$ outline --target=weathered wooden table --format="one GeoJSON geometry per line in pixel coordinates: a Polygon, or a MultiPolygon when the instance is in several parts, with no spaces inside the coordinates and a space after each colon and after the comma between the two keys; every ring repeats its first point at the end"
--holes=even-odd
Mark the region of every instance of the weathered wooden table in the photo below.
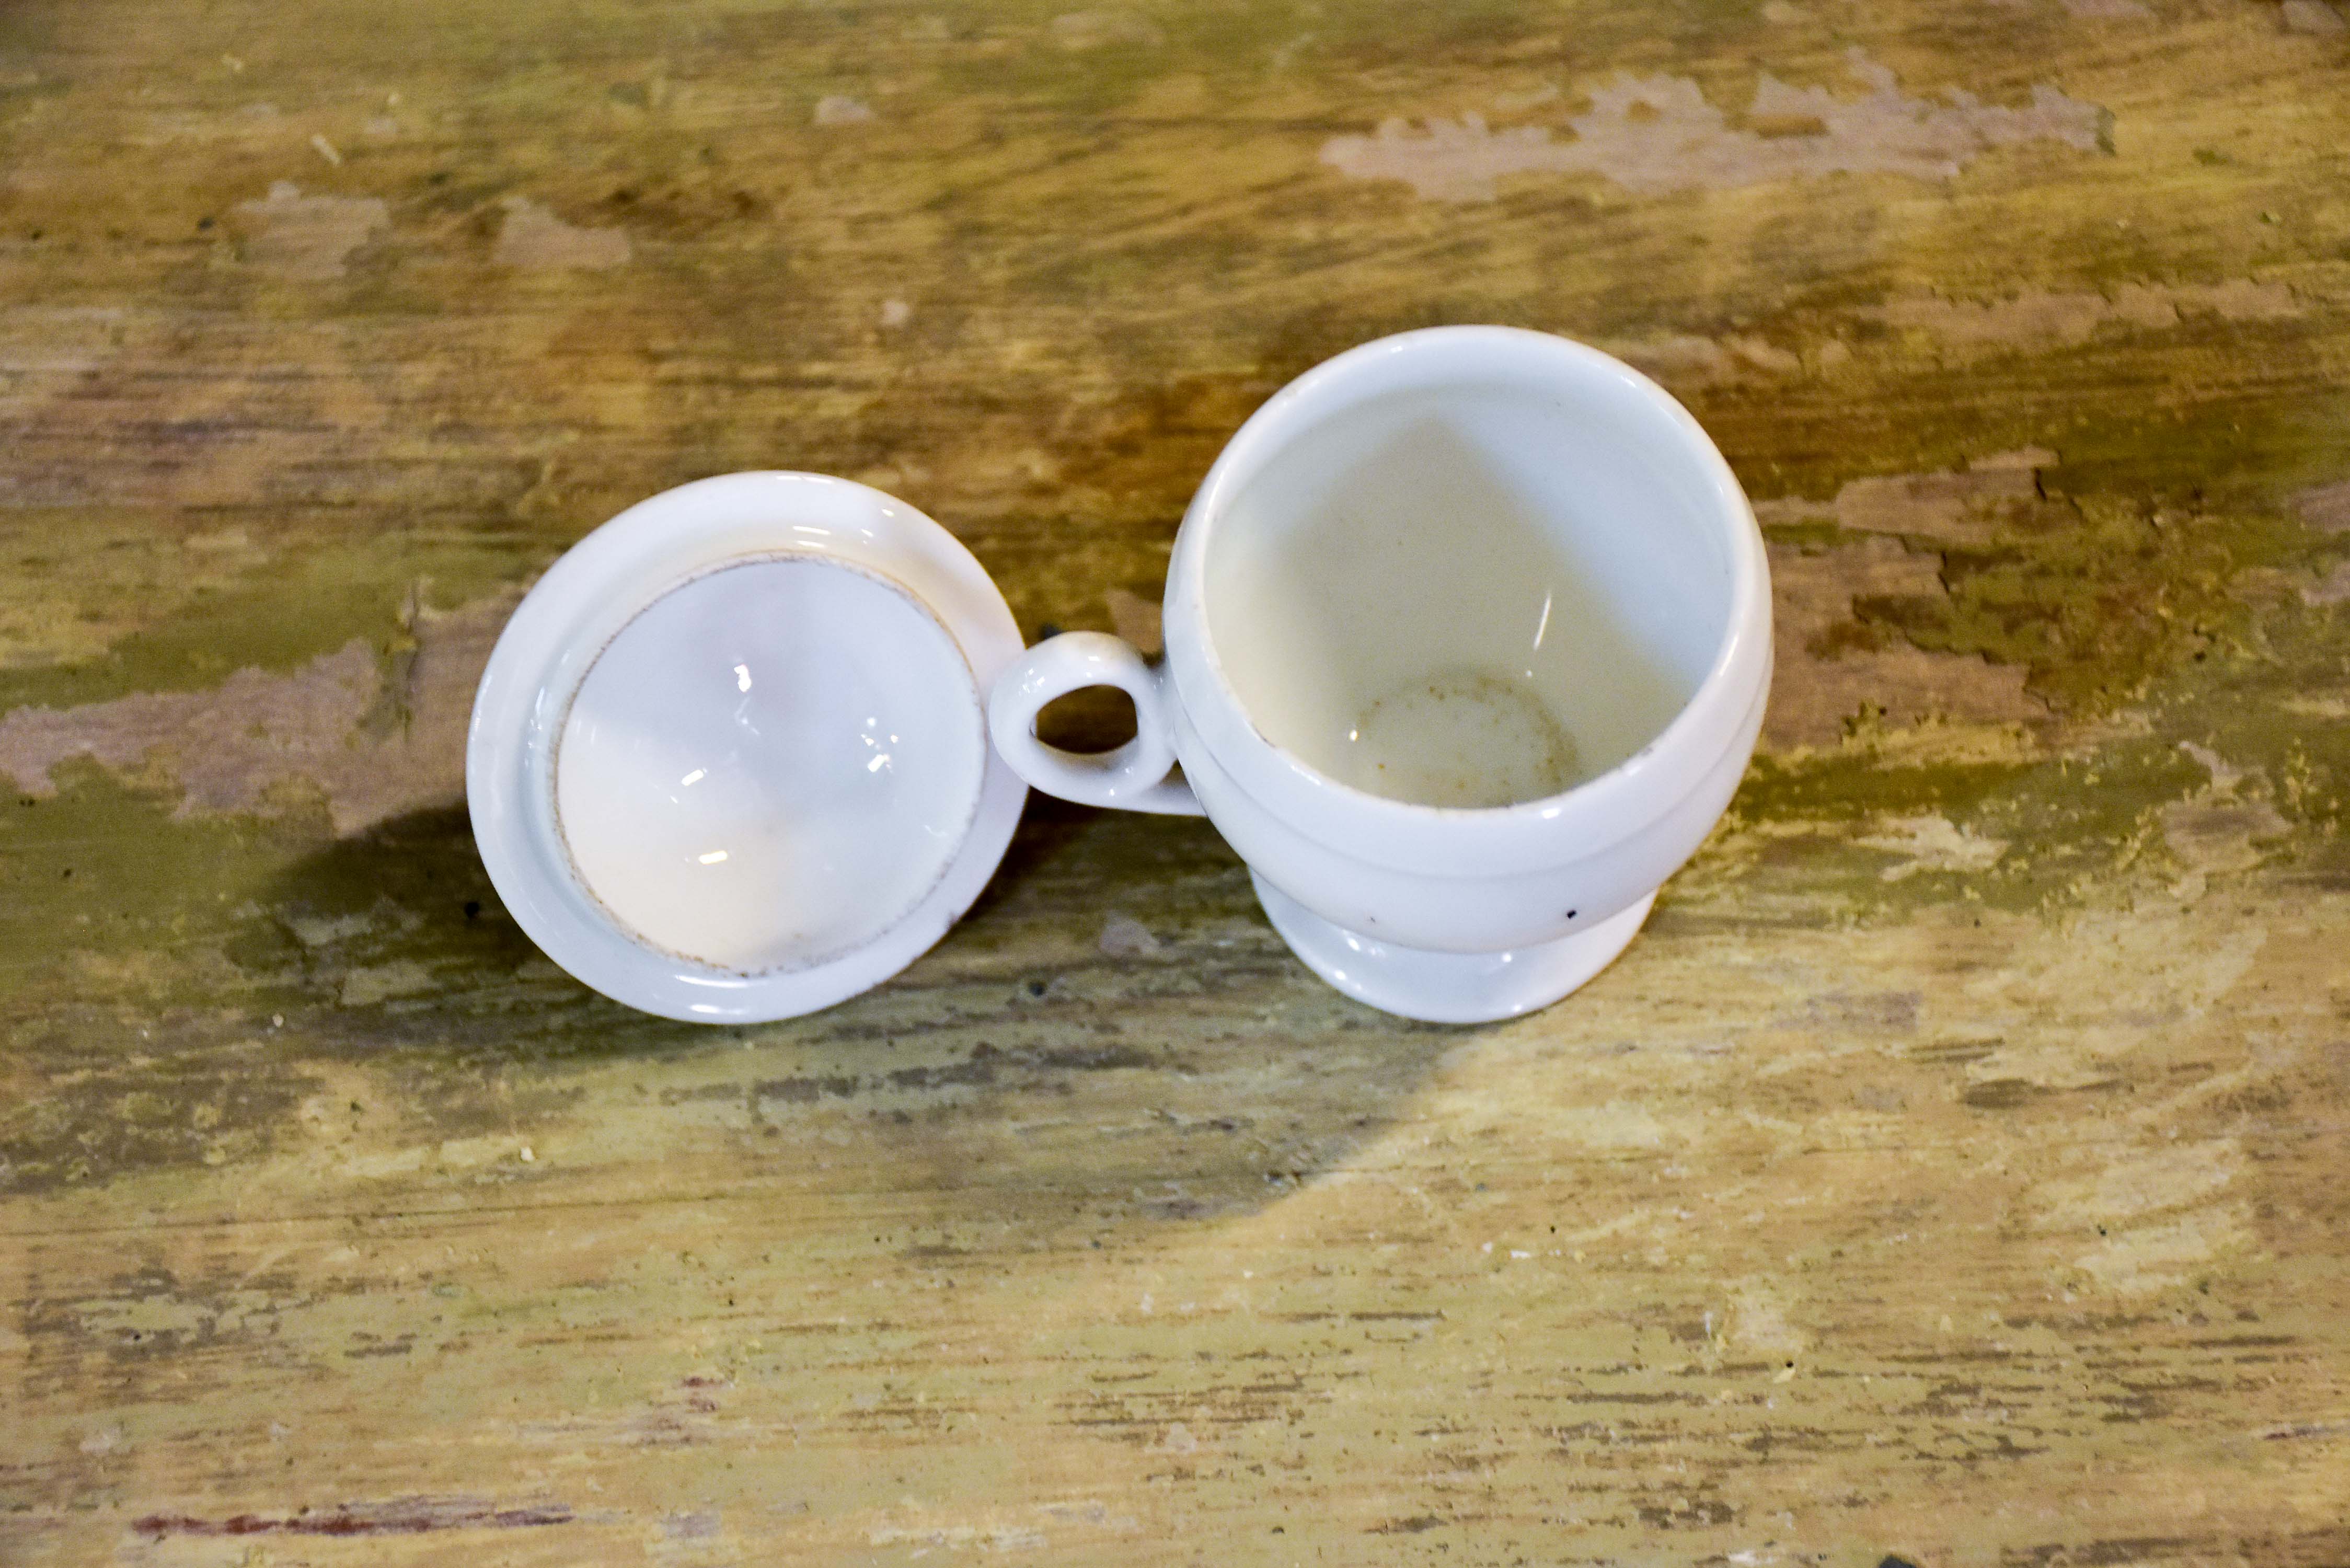
{"type": "Polygon", "coordinates": [[[1779,0],[1760,4],[943,5],[16,2],[0,29],[0,1563],[2350,1563],[2350,28],[2319,0],[1779,0]],[[1771,540],[1782,631],[1771,729],[1736,807],[1624,960],[1570,1003],[1507,1028],[1412,1027],[1341,1001],[1286,956],[1208,827],[1035,805],[994,888],[946,943],[879,993],[789,1026],[705,1031],[629,1014],[555,971],[504,919],[477,865],[459,789],[471,682],[515,596],[574,538],[630,501],[693,475],[773,465],[859,476],[951,525],[1004,585],[1024,626],[1147,628],[1176,517],[1214,452],[1253,405],[1311,362],[1390,329],[1461,319],[1555,328],[1647,366],[1705,421],[1745,480],[1771,540]]]}

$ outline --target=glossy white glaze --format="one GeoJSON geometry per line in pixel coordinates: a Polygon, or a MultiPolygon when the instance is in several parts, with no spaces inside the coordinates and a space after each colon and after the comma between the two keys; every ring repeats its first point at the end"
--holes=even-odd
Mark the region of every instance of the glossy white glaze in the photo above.
{"type": "Polygon", "coordinates": [[[1328,983],[1366,1004],[1419,1021],[1450,1023],[1490,1022],[1539,1010],[1583,985],[1611,963],[1637,935],[1655,899],[1654,892],[1583,933],[1534,947],[1471,954],[1427,951],[1369,938],[1325,919],[1259,876],[1252,875],[1253,886],[1272,924],[1295,953],[1328,983]]]}
{"type": "Polygon", "coordinates": [[[1151,668],[1130,645],[1108,634],[1080,632],[1057,636],[1032,649],[1015,667],[1016,676],[998,682],[990,699],[990,727],[998,750],[1021,775],[1051,794],[1088,803],[1168,815],[1200,815],[1201,808],[1191,790],[1165,778],[1175,762],[1175,726],[1161,670],[1151,668]],[[1034,717],[1047,702],[1072,691],[1096,684],[1124,690],[1135,706],[1138,722],[1136,738],[1112,752],[1093,755],[1069,753],[1037,740],[1034,717]]]}
{"type": "MultiPolygon", "coordinates": [[[[1160,755],[1180,761],[1189,790],[1277,900],[1276,924],[1301,957],[1340,989],[1406,1015],[1461,1021],[1508,1015],[1565,995],[1620,950],[1659,885],[1695,850],[1733,792],[1758,732],[1770,680],[1770,591],[1760,536],[1735,478],[1691,417],[1651,381],[1597,351],[1549,336],[1494,327],[1444,327],[1367,344],[1299,378],[1251,418],[1212,466],[1178,534],[1166,601],[1167,659],[1138,718],[1168,732],[1128,748],[1112,790],[1078,758],[1032,767],[1037,692],[1077,683],[1065,637],[1035,649],[996,684],[989,713],[997,745],[1038,788],[1113,805],[1183,788],[1139,776],[1160,755]]],[[[1081,661],[1105,670],[1120,664],[1095,638],[1081,661]]]]}
{"type": "Polygon", "coordinates": [[[915,508],[859,484],[816,474],[733,474],[677,488],[632,507],[581,541],[535,586],[501,635],[476,697],[468,750],[468,800],[484,863],[508,910],[547,954],[580,980],[629,1005],[681,1020],[745,1022],[791,1016],[832,1004],[885,980],[933,944],[967,909],[1002,858],[1024,800],[1025,785],[984,743],[980,695],[1019,651],[1018,631],[1000,594],[965,548],[915,508]]]}
{"type": "Polygon", "coordinates": [[[1503,806],[1554,795],[1633,756],[1668,724],[1700,682],[1722,638],[1730,578],[1724,547],[1682,495],[1669,457],[1644,462],[1623,421],[1547,392],[1543,381],[1497,367],[1488,374],[1405,385],[1309,412],[1230,494],[1201,554],[1203,607],[1215,660],[1258,731],[1320,773],[1370,794],[1441,806],[1503,806]]]}
{"type": "Polygon", "coordinates": [[[824,962],[862,945],[905,917],[939,880],[962,842],[980,797],[987,747],[972,673],[948,632],[901,588],[842,563],[799,556],[722,567],[671,591],[635,618],[598,657],[570,705],[556,758],[557,823],[581,879],[619,921],[653,947],[715,968],[746,973],[824,962]]]}

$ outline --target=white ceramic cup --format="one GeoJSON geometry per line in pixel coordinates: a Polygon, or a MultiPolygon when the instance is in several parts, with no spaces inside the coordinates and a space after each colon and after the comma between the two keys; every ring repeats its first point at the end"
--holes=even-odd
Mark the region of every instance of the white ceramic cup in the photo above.
{"type": "Polygon", "coordinates": [[[1605,967],[1635,935],[1660,885],[1701,843],[1742,778],[1762,718],[1772,665],[1768,566],[1752,512],[1728,465],[1692,417],[1657,384],[1599,351],[1544,334],[1487,326],[1407,332],[1345,353],[1286,386],[1247,421],[1213,464],[1182,521],[1169,569],[1163,665],[1103,633],[1066,633],[1029,649],[993,686],[989,725],[998,753],[1034,787],[1087,805],[1207,815],[1247,863],[1264,909],[1293,950],[1334,986],[1387,1012],[1446,1023],[1510,1017],[1559,1000],[1605,967]],[[1070,754],[1035,739],[1035,716],[1052,699],[1088,684],[1122,688],[1137,708],[1137,738],[1103,755],[1070,754]]]}

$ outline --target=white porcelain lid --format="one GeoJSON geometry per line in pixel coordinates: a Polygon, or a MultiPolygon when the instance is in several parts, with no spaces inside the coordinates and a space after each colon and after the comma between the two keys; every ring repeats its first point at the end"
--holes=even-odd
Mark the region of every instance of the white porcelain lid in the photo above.
{"type": "Polygon", "coordinates": [[[691,483],[632,506],[566,553],[525,597],[496,644],[476,698],[468,744],[468,797],[478,845],[500,898],[547,956],[587,984],[635,1008],[680,1020],[737,1023],[795,1016],[841,1002],[895,974],[936,942],[972,903],[999,864],[1022,810],[1026,789],[987,743],[983,696],[1023,645],[1004,599],[975,559],[944,529],[907,504],[850,481],[795,472],[748,472],[691,483]]]}

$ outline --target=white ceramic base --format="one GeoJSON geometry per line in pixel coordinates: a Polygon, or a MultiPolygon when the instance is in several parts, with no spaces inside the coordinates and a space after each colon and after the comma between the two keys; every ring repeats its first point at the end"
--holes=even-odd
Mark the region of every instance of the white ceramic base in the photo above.
{"type": "Polygon", "coordinates": [[[1558,1002],[1595,977],[1631,942],[1654,903],[1655,893],[1582,932],[1541,946],[1490,954],[1458,954],[1408,948],[1364,937],[1318,916],[1252,872],[1254,889],[1274,927],[1298,958],[1329,984],[1355,999],[1390,1013],[1430,1023],[1472,1023],[1514,1017],[1558,1002]]]}

